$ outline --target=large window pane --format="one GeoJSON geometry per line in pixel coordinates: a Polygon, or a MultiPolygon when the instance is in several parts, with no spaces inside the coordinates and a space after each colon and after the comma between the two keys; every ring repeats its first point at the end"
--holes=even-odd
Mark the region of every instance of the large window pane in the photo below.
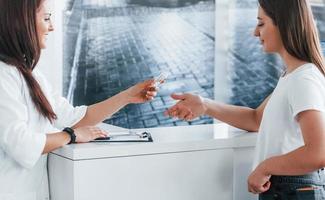
{"type": "Polygon", "coordinates": [[[173,126],[212,123],[212,119],[204,116],[192,122],[186,122],[165,117],[163,113],[167,108],[175,103],[170,97],[171,92],[195,92],[206,97],[213,98],[214,76],[214,13],[215,5],[213,0],[82,0],[76,0],[67,5],[65,35],[65,69],[68,74],[72,74],[73,80],[65,85],[65,93],[74,105],[91,104],[105,99],[138,82],[158,75],[160,71],[165,71],[170,74],[166,82],[161,88],[157,98],[149,103],[138,105],[129,105],[105,122],[128,128],[136,128],[162,126],[173,126]]]}
{"type": "MultiPolygon", "coordinates": [[[[225,66],[219,66],[217,59],[216,74],[222,74],[228,78],[226,79],[217,79],[215,84],[219,86],[218,81],[227,82],[227,89],[221,88],[227,95],[227,99],[223,100],[229,104],[248,106],[254,108],[260,105],[263,100],[272,92],[277,82],[279,77],[283,71],[283,64],[277,56],[264,53],[261,45],[258,39],[253,36],[253,32],[257,22],[257,8],[258,4],[257,0],[234,0],[228,1],[229,15],[229,26],[220,28],[229,30],[229,46],[227,70],[223,70],[225,66]]],[[[319,31],[324,53],[325,55],[325,19],[324,0],[317,0],[312,2],[312,7],[319,31]]],[[[223,94],[217,92],[219,87],[216,87],[216,100],[222,99],[223,94]]],[[[223,12],[219,9],[226,9],[225,8],[217,8],[216,12],[223,12]]],[[[216,51],[219,52],[219,48],[217,43],[216,47],[216,51]]]]}

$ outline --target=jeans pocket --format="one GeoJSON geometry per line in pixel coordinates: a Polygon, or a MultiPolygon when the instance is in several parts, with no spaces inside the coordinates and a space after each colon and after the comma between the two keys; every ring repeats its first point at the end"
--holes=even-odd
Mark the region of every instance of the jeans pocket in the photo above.
{"type": "Polygon", "coordinates": [[[313,189],[303,190],[296,190],[296,194],[297,200],[325,200],[324,191],[325,190],[321,187],[314,187],[313,189]]]}

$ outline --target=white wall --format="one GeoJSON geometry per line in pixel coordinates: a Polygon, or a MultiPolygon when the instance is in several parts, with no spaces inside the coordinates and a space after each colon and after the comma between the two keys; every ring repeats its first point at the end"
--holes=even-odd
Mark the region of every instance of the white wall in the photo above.
{"type": "Polygon", "coordinates": [[[48,79],[54,89],[62,93],[63,83],[62,84],[63,62],[63,55],[62,57],[63,49],[62,39],[63,33],[62,26],[63,20],[62,16],[62,12],[64,5],[64,1],[51,1],[52,5],[51,4],[52,10],[52,15],[51,19],[55,30],[49,35],[47,43],[47,48],[42,51],[41,58],[39,64],[39,68],[42,72],[48,79]]]}

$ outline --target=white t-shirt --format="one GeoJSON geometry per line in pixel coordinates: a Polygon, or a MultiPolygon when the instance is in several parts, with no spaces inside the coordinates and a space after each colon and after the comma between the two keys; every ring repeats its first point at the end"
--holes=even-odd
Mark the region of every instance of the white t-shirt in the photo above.
{"type": "Polygon", "coordinates": [[[296,119],[297,114],[303,111],[310,110],[325,111],[325,79],[323,75],[314,64],[309,63],[301,66],[285,76],[281,77],[267,104],[264,111],[260,127],[256,146],[254,164],[254,169],[260,163],[266,159],[271,157],[288,153],[304,145],[304,142],[299,124],[296,119]]]}
{"type": "Polygon", "coordinates": [[[0,200],[44,200],[48,198],[47,155],[41,155],[45,145],[46,139],[46,133],[52,133],[57,132],[63,128],[71,126],[78,122],[85,115],[87,107],[83,106],[74,108],[67,101],[59,95],[55,95],[44,78],[36,68],[33,73],[50,103],[58,118],[53,125],[46,119],[39,114],[32,101],[25,81],[22,76],[15,67],[0,62],[0,144],[0,200]]]}

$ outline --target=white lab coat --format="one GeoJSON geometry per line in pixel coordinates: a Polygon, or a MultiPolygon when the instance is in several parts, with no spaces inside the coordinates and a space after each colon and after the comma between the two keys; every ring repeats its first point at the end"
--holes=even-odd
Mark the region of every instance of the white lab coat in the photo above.
{"type": "Polygon", "coordinates": [[[58,95],[54,94],[46,80],[36,68],[33,73],[54,110],[58,118],[53,125],[46,119],[39,114],[34,105],[29,94],[28,88],[22,76],[15,67],[0,62],[0,200],[44,200],[48,198],[47,155],[41,155],[45,145],[46,139],[46,133],[52,133],[57,132],[65,127],[70,127],[82,119],[86,112],[87,106],[74,107],[69,104],[67,100],[58,95]]]}

